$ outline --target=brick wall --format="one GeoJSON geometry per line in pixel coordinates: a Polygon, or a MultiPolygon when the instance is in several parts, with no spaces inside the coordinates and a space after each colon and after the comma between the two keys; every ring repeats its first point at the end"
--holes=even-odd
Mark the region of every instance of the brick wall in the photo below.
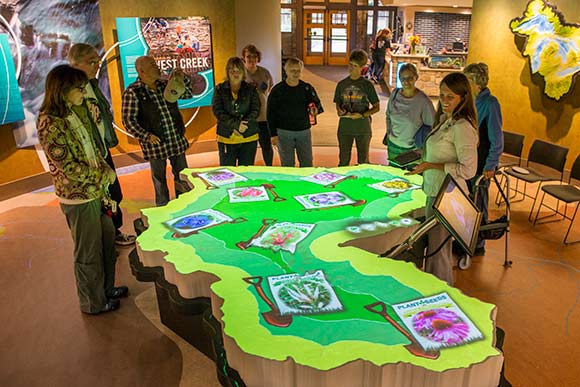
{"type": "Polygon", "coordinates": [[[437,13],[416,12],[414,22],[414,34],[420,34],[424,37],[423,44],[432,49],[432,53],[440,51],[443,48],[451,49],[452,44],[456,38],[461,39],[466,45],[469,40],[469,36],[471,15],[459,14],[437,13]]]}

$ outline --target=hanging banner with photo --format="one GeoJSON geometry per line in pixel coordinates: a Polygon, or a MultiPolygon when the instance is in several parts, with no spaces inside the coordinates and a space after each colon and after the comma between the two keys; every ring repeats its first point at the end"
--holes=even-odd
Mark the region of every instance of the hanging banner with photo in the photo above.
{"type": "Polygon", "coordinates": [[[210,23],[207,17],[162,17],[141,18],[134,17],[130,18],[117,18],[116,22],[124,84],[125,88],[137,79],[137,73],[135,67],[135,61],[138,57],[146,55],[154,57],[162,73],[167,75],[175,68],[181,69],[192,81],[193,98],[184,100],[178,102],[180,108],[189,108],[201,106],[211,106],[214,84],[213,58],[210,23]]]}
{"type": "Polygon", "coordinates": [[[24,112],[19,88],[16,73],[8,39],[8,35],[4,34],[0,34],[0,125],[20,121],[24,119],[24,112]]]}
{"type": "MultiPolygon", "coordinates": [[[[95,47],[99,53],[103,53],[103,37],[98,2],[94,0],[18,0],[4,1],[0,0],[0,32],[9,34],[10,51],[5,54],[14,60],[24,115],[24,119],[12,124],[16,147],[21,148],[38,144],[36,129],[36,118],[43,100],[46,74],[54,67],[67,62],[68,50],[72,44],[80,42],[89,44],[95,47]]],[[[99,83],[106,95],[108,94],[108,80],[106,74],[101,73],[99,83]]],[[[1,86],[5,84],[1,77],[1,86]]]]}

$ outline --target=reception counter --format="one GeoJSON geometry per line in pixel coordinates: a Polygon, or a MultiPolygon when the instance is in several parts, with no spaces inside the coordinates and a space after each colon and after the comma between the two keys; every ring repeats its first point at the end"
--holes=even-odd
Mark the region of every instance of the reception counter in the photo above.
{"type": "Polygon", "coordinates": [[[458,68],[441,68],[429,67],[429,62],[432,56],[426,55],[404,54],[393,54],[390,69],[388,74],[391,87],[396,87],[397,71],[400,63],[412,63],[416,65],[419,71],[419,78],[415,86],[431,97],[437,97],[439,94],[439,85],[442,79],[449,73],[462,71],[464,67],[458,68]]]}

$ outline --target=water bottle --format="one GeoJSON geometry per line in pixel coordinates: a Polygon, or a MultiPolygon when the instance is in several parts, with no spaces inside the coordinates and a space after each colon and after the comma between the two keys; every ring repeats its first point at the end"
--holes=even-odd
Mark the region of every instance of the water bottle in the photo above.
{"type": "Polygon", "coordinates": [[[316,107],[314,103],[313,102],[308,105],[308,107],[309,121],[310,125],[316,125],[317,123],[316,111],[316,107]]]}

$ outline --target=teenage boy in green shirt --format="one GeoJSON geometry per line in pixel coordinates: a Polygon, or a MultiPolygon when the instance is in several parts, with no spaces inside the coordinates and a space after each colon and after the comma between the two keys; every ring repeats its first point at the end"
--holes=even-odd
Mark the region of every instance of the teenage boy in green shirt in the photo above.
{"type": "Polygon", "coordinates": [[[339,166],[347,166],[350,162],[353,142],[356,142],[358,164],[369,163],[369,147],[372,134],[371,129],[371,116],[380,110],[380,102],[375,89],[371,82],[361,76],[362,70],[368,59],[367,53],[362,50],[353,50],[349,58],[349,76],[338,83],[335,91],[334,100],[340,119],[338,129],[339,155],[339,166]]]}

